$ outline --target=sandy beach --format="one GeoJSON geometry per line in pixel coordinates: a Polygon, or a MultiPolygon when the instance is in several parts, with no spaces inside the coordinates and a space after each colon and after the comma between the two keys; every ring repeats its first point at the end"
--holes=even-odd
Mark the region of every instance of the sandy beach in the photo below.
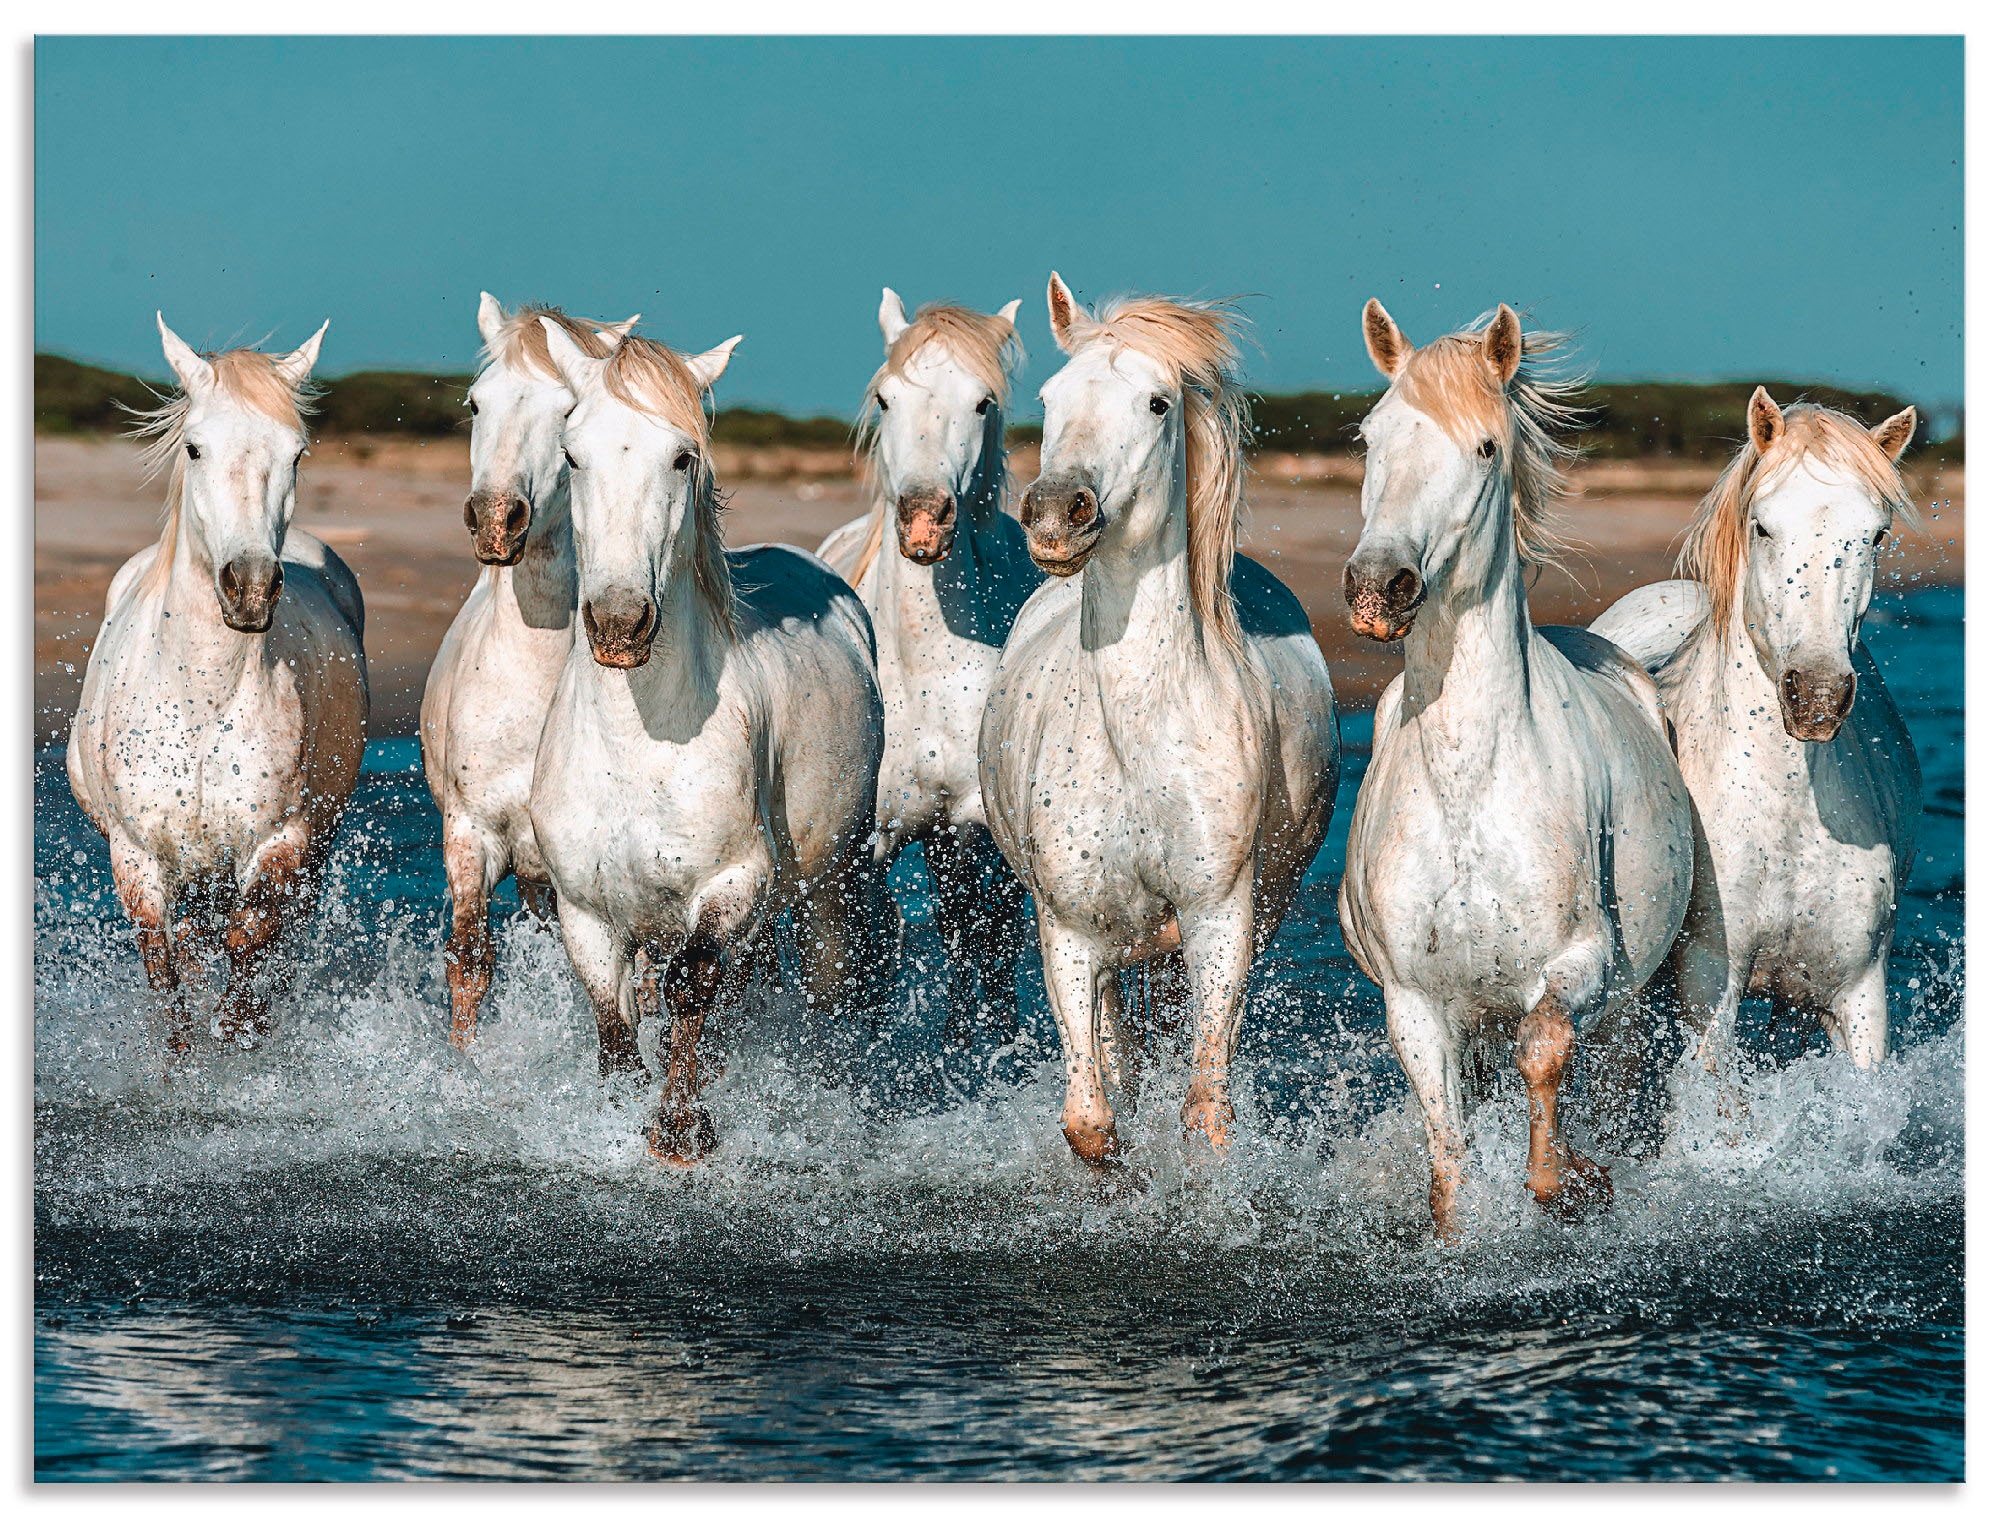
{"type": "MultiPolygon", "coordinates": [[[[414,733],[425,674],[438,643],[478,572],[459,513],[469,477],[463,438],[430,443],[337,439],[320,440],[302,468],[297,522],[335,547],[358,573],[367,599],[373,737],[414,733]]],[[[110,579],[124,559],[158,537],[161,487],[143,480],[136,447],[120,439],[39,438],[35,459],[36,742],[58,740],[67,730],[110,579]]],[[[1307,607],[1345,710],[1368,705],[1398,667],[1399,651],[1360,640],[1347,628],[1339,577],[1360,525],[1357,459],[1264,457],[1252,481],[1243,547],[1287,581],[1307,607]]],[[[1668,574],[1675,541],[1713,475],[1703,467],[1606,465],[1579,471],[1565,531],[1579,547],[1568,568],[1543,574],[1531,598],[1538,622],[1585,622],[1625,591],[1668,574]]],[[[780,477],[767,457],[719,459],[732,543],[778,540],[809,547],[863,509],[861,486],[850,474],[780,477]]],[[[1927,531],[1904,534],[1883,564],[1881,587],[1957,581],[1963,573],[1963,472],[1918,465],[1908,474],[1927,531]]],[[[1018,483],[1033,476],[1034,451],[1022,450],[1013,459],[1018,483]]]]}

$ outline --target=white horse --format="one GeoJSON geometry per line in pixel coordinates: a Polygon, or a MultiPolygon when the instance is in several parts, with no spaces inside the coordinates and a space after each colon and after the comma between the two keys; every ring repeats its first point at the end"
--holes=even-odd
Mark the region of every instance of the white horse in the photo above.
{"type": "Polygon", "coordinates": [[[993,848],[978,782],[978,729],[1002,646],[1022,605],[1042,580],[1028,556],[1021,528],[1003,509],[1007,480],[1004,432],[1008,383],[1020,351],[1013,300],[992,317],[949,303],[926,305],[909,319],[896,292],[884,289],[879,318],[887,358],[871,380],[863,414],[876,497],[870,511],[828,536],[818,553],[858,590],[872,617],[886,724],[885,752],[878,786],[876,848],[885,863],[918,840],[935,888],[938,924],[952,961],[951,1012],[945,1035],[954,1042],[970,1042],[983,1005],[994,1034],[1006,1042],[1016,1030],[1015,968],[1025,936],[1022,888],[993,848]],[[897,551],[883,551],[892,529],[897,551]]]}
{"type": "Polygon", "coordinates": [[[1242,487],[1245,400],[1236,376],[1232,318],[1212,306],[1133,297],[1092,318],[1053,274],[1048,291],[1052,332],[1070,361],[1042,390],[1046,417],[1041,471],[1022,504],[1030,554],[1053,578],[1028,602],[1008,639],[980,732],[981,774],[988,825],[1035,900],[1047,988],[1067,1056],[1066,1139],[1080,1158],[1103,1163],[1118,1146],[1105,1078],[1119,1085],[1132,1065],[1121,1047],[1119,970],[1180,950],[1198,1023],[1183,1124],[1224,1148],[1233,1114],[1226,1087],[1252,961],[1273,937],[1328,827],[1339,771],[1331,682],[1301,606],[1275,576],[1235,551],[1242,487]]]}
{"type": "Polygon", "coordinates": [[[420,719],[425,777],[443,818],[443,855],[453,914],[445,965],[452,1006],[451,1039],[461,1049],[470,1047],[494,967],[488,905],[493,891],[511,872],[519,883],[524,902],[545,912],[547,875],[528,814],[534,759],[546,711],[570,649],[576,600],[576,576],[561,428],[573,400],[548,353],[541,319],[554,320],[581,346],[599,342],[608,352],[639,318],[609,325],[580,322],[551,307],[529,306],[510,314],[482,291],[478,313],[483,360],[470,392],[472,485],[463,513],[482,572],[441,645],[427,677],[420,719]]]}
{"type": "Polygon", "coordinates": [[[870,1009],[893,985],[897,914],[870,844],[883,731],[867,614],[852,590],[815,557],[785,546],[724,550],[704,405],[737,340],[692,358],[633,335],[602,359],[545,319],[547,348],[576,401],[565,426],[582,629],[559,679],[537,755],[530,807],[570,958],[594,1008],[605,1073],[638,1070],[633,960],[641,949],[661,971],[670,1024],[666,1084],[648,1137],[656,1156],[691,1164],[714,1146],[711,1122],[698,1103],[697,1045],[706,1012],[737,993],[768,920],[789,908],[805,993],[815,1010],[870,1009]]]}
{"type": "Polygon", "coordinates": [[[1554,346],[1503,306],[1483,330],[1452,333],[1415,352],[1377,301],[1364,314],[1368,351],[1391,384],[1365,422],[1364,528],[1344,580],[1355,631],[1380,640],[1405,639],[1405,666],[1377,705],[1373,753],[1357,799],[1339,902],[1347,949],[1385,994],[1388,1036],[1421,1104],[1429,1141],[1432,1215],[1440,1237],[1452,1238],[1466,1145],[1467,1073],[1484,1073],[1494,1042],[1509,1039],[1528,1093],[1528,1190],[1561,1216],[1610,1197],[1608,1176],[1563,1143],[1556,1102],[1577,1035],[1604,1015],[1623,1021],[1623,1005],[1664,960],[1688,902],[1692,850],[1688,801],[1649,677],[1607,641],[1582,630],[1530,626],[1523,565],[1544,562],[1555,545],[1545,519],[1561,482],[1548,425],[1566,416],[1561,389],[1523,363],[1554,346]]]}
{"type": "Polygon", "coordinates": [[[168,1000],[170,1041],[177,1056],[187,1051],[190,1016],[177,991],[218,947],[227,958],[227,982],[213,1029],[226,1040],[248,1044],[269,1030],[269,1004],[260,975],[290,932],[312,913],[335,829],[360,772],[368,705],[361,594],[351,572],[325,544],[289,524],[296,505],[296,471],[306,447],[304,390],[327,327],[284,356],[243,349],[199,356],[159,319],[163,348],[182,393],[143,419],[150,464],[169,471],[169,497],[162,539],[125,562],[110,586],[104,625],[92,648],[67,754],[68,775],[81,808],[108,840],[118,897],[135,928],[148,980],[168,1000]]]}
{"type": "Polygon", "coordinates": [[[1872,594],[1876,557],[1897,517],[1911,519],[1911,506],[1895,465],[1915,432],[1916,412],[1906,408],[1871,431],[1838,412],[1801,402],[1781,411],[1760,386],[1749,404],[1749,440],[1704,501],[1682,556],[1693,577],[1634,590],[1592,626],[1651,666],[1657,677],[1697,817],[1694,895],[1672,965],[1681,1007],[1701,1038],[1704,1062],[1716,1073],[1731,1050],[1737,1006],[1744,995],[1762,995],[1819,1017],[1834,1045],[1865,1069],[1887,1054],[1886,969],[1898,897],[1913,861],[1922,785],[1914,746],[1859,633],[1872,594]]]}

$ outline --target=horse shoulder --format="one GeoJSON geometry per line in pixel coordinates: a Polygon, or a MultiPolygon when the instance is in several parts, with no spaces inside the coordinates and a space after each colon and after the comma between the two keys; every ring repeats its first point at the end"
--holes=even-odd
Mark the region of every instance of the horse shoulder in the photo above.
{"type": "Polygon", "coordinates": [[[1905,882],[1914,860],[1917,822],[1922,810],[1922,774],[1916,746],[1886,683],[1864,642],[1856,641],[1853,658],[1859,688],[1850,722],[1857,750],[1876,776],[1897,841],[1898,863],[1905,882]]]}

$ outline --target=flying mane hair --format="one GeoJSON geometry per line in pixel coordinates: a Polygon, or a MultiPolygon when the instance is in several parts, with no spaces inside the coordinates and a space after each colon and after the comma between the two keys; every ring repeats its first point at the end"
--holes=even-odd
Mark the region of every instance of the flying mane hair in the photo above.
{"type": "Polygon", "coordinates": [[[555,323],[587,354],[598,354],[603,350],[596,332],[613,324],[572,317],[557,306],[530,303],[505,316],[496,337],[482,346],[479,368],[482,372],[496,362],[517,371],[538,374],[560,382],[562,377],[548,351],[546,330],[540,324],[543,317],[555,323]]]}
{"type": "Polygon", "coordinates": [[[1865,426],[1842,412],[1802,400],[1783,408],[1784,431],[1763,453],[1747,440],[1700,504],[1677,559],[1676,573],[1701,581],[1710,595],[1710,627],[1720,637],[1735,619],[1738,584],[1746,553],[1750,510],[1757,496],[1812,458],[1845,470],[1866,484],[1890,513],[1907,524],[1918,525],[1915,509],[1896,465],[1865,426]]]}
{"type": "Polygon", "coordinates": [[[1079,314],[1069,328],[1066,349],[1071,352],[1102,338],[1140,352],[1177,376],[1182,390],[1187,478],[1187,547],[1192,598],[1198,625],[1239,658],[1245,649],[1231,589],[1244,489],[1244,445],[1249,434],[1248,400],[1240,379],[1237,337],[1245,321],[1225,302],[1182,301],[1156,296],[1115,297],[1096,315],[1079,314]]]}
{"type": "MultiPolygon", "coordinates": [[[[1025,356],[1015,324],[1004,318],[943,301],[921,305],[886,354],[885,361],[870,378],[855,426],[856,448],[872,463],[879,436],[880,409],[873,399],[886,377],[906,375],[908,366],[924,348],[936,342],[954,362],[983,382],[997,402],[987,416],[989,450],[997,447],[1004,435],[1004,419],[1013,375],[1025,356]]],[[[882,511],[871,511],[868,533],[849,578],[856,588],[880,552],[883,534],[882,511]]],[[[1003,449],[995,453],[994,504],[999,504],[1007,483],[1003,449]]]]}
{"type": "MultiPolygon", "coordinates": [[[[151,410],[124,408],[137,420],[128,435],[145,441],[141,455],[146,479],[167,478],[167,495],[161,541],[143,582],[147,589],[159,589],[169,578],[176,549],[185,479],[184,431],[192,397],[184,392],[155,395],[163,403],[151,410]]],[[[318,390],[309,383],[293,386],[277,368],[278,357],[252,348],[240,348],[202,355],[212,368],[217,388],[249,408],[297,432],[303,444],[306,437],[306,420],[313,412],[318,390]]]]}
{"type": "MultiPolygon", "coordinates": [[[[663,422],[694,441],[693,491],[695,544],[691,563],[696,587],[714,609],[731,636],[737,631],[739,608],[729,566],[721,522],[722,503],[717,490],[710,443],[706,392],[682,355],[662,343],[636,335],[627,335],[600,367],[601,380],[611,397],[629,408],[663,422]]],[[[586,353],[597,349],[596,337],[587,335],[586,353]]]]}
{"type": "Polygon", "coordinates": [[[1509,468],[1517,556],[1525,568],[1538,569],[1555,562],[1566,544],[1555,528],[1554,514],[1569,489],[1562,467],[1578,458],[1580,450],[1559,440],[1556,430],[1575,426],[1583,414],[1576,403],[1583,381],[1560,371],[1569,344],[1565,334],[1523,330],[1521,361],[1513,378],[1503,387],[1483,354],[1482,335],[1497,315],[1496,309],[1414,351],[1393,384],[1407,402],[1431,417],[1461,446],[1472,447],[1488,435],[1498,440],[1509,468]]]}

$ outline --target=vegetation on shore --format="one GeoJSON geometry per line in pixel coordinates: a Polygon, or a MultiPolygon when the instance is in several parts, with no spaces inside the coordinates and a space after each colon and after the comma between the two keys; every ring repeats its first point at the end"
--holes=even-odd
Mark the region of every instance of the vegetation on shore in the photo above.
{"type": "MultiPolygon", "coordinates": [[[[1741,444],[1746,402],[1754,381],[1717,383],[1628,382],[1591,385],[1582,396],[1586,419],[1580,439],[1590,458],[1601,460],[1669,458],[1706,462],[1721,460],[1741,444]]],[[[324,381],[313,423],[325,435],[443,436],[463,428],[469,376],[369,371],[324,381]]],[[[121,405],[137,409],[157,404],[150,387],[134,377],[49,354],[35,355],[34,428],[43,435],[124,431],[132,421],[121,405]]],[[[1252,413],[1259,445],[1268,450],[1301,454],[1346,453],[1353,448],[1358,424],[1376,398],[1374,391],[1256,396],[1252,413]]],[[[735,448],[845,449],[851,440],[850,421],[839,417],[796,418],[776,411],[728,407],[715,415],[714,441],[735,448]]],[[[1779,381],[1763,381],[1781,405],[1802,396],[1848,411],[1873,426],[1908,403],[1893,395],[1779,381]]],[[[1937,418],[1923,414],[1913,448],[1939,461],[1963,461],[1963,427],[1937,438],[1937,418]]],[[[1038,442],[1040,426],[1028,422],[1009,429],[1012,441],[1038,442]]]]}

